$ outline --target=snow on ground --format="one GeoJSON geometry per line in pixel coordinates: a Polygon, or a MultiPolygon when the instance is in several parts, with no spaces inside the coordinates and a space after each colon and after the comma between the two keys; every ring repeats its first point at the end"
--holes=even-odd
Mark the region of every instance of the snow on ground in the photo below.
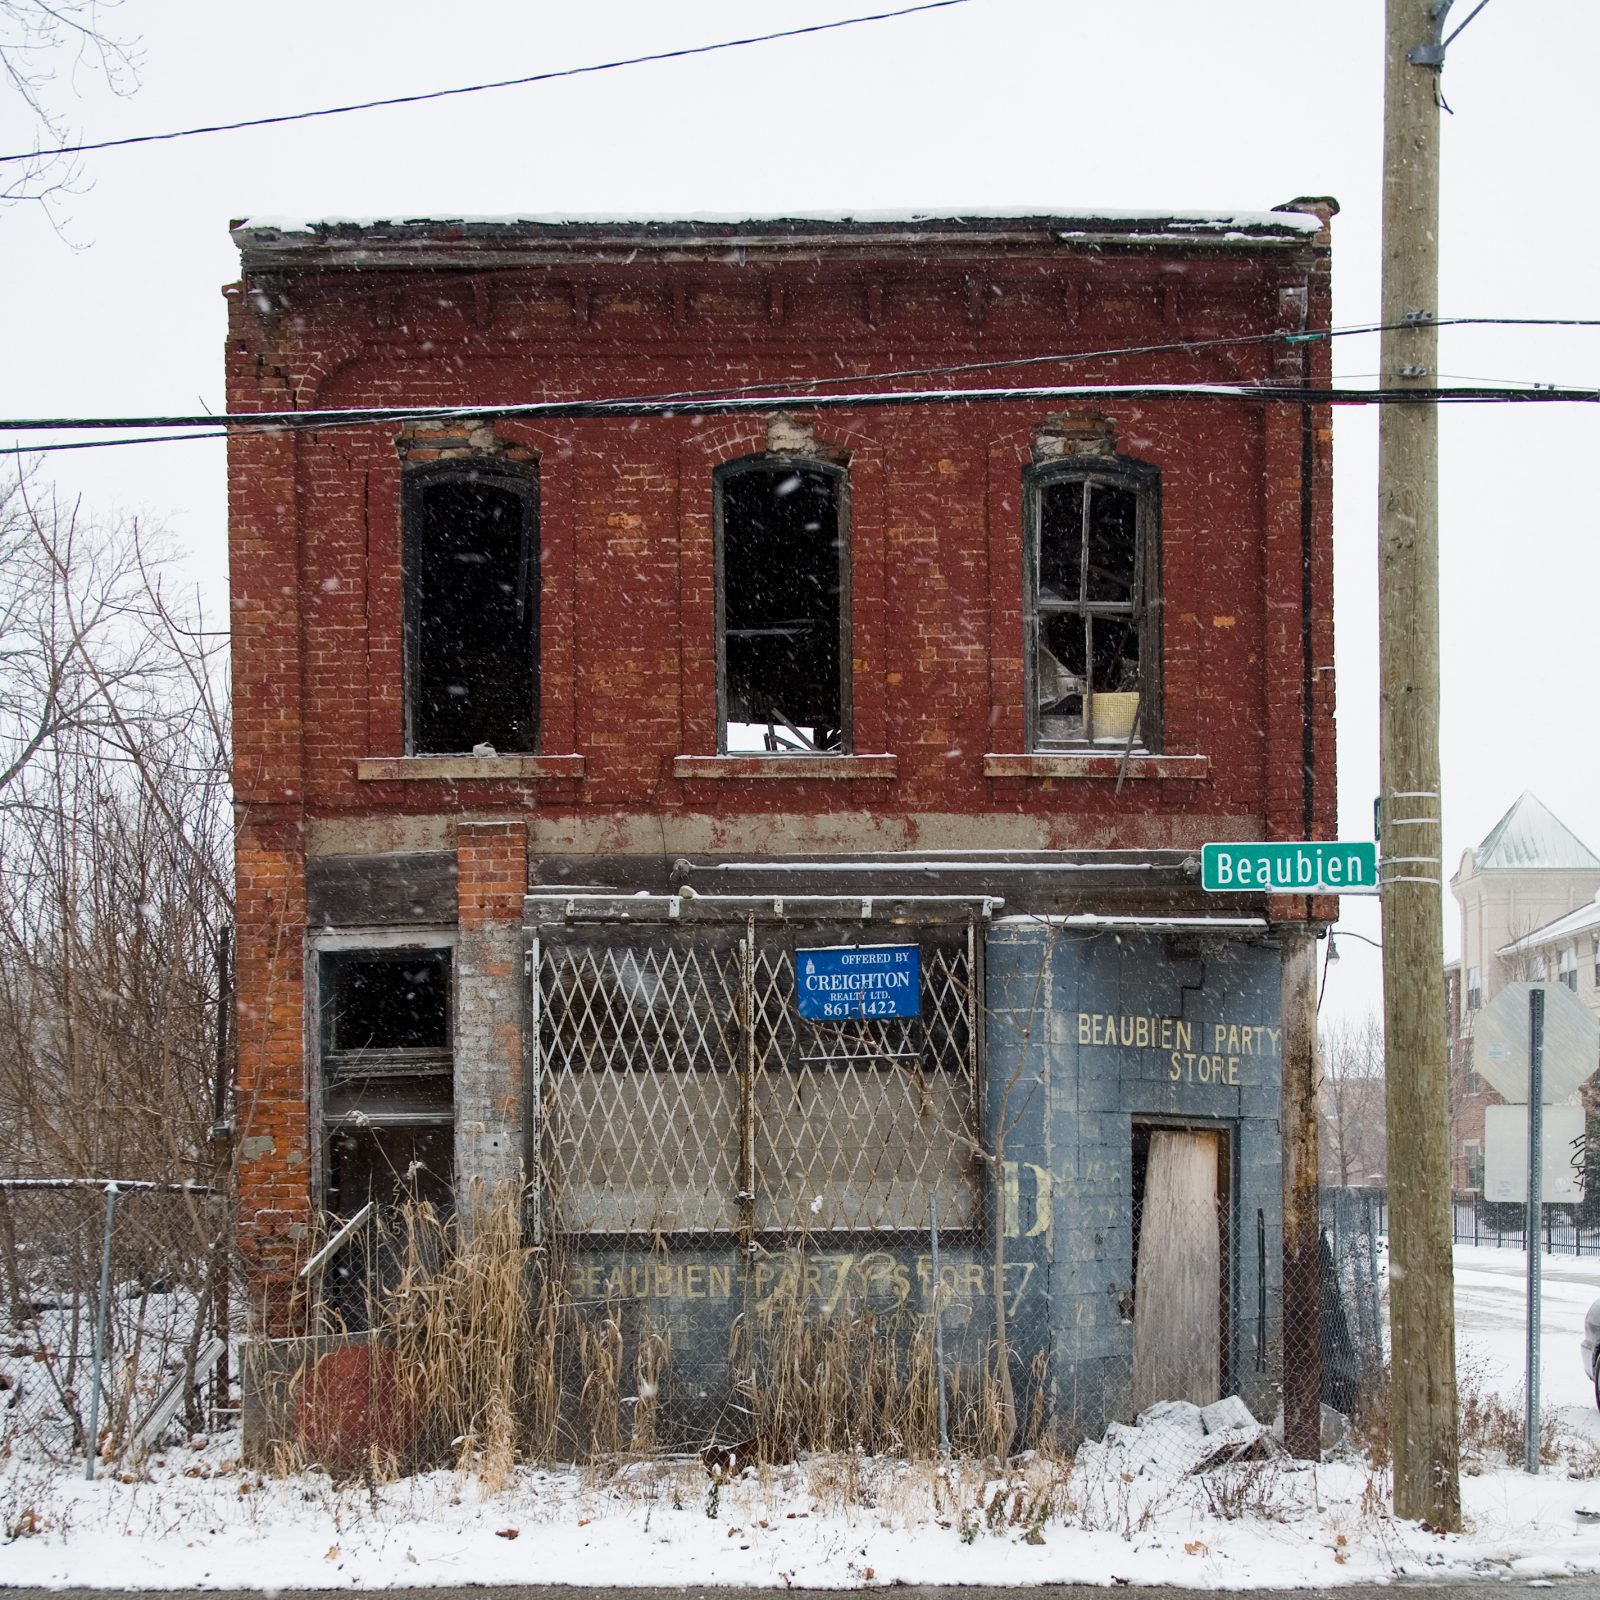
{"type": "MultiPolygon", "coordinates": [[[[1031,1458],[995,1479],[975,1466],[883,1463],[845,1457],[813,1458],[715,1486],[697,1461],[635,1464],[615,1473],[521,1470],[494,1492],[468,1474],[436,1473],[377,1487],[336,1486],[317,1474],[271,1480],[239,1467],[230,1437],[164,1452],[141,1482],[96,1481],[11,1460],[0,1466],[0,1584],[287,1589],[477,1583],[667,1584],[868,1587],[890,1584],[1166,1583],[1199,1588],[1323,1585],[1404,1575],[1549,1577],[1600,1570],[1600,1525],[1576,1514],[1600,1503],[1600,1416],[1576,1355],[1584,1308],[1600,1289],[1600,1263],[1545,1257],[1542,1391],[1563,1458],[1537,1477],[1497,1464],[1463,1475],[1466,1532],[1442,1538],[1394,1521],[1384,1509],[1387,1481],[1354,1455],[1313,1467],[1253,1462],[1190,1476],[1177,1466],[1182,1441],[1191,1461],[1203,1445],[1184,1419],[1116,1433],[1066,1465],[1031,1458]]],[[[1525,1258],[1517,1251],[1457,1247],[1459,1372],[1476,1398],[1521,1403],[1525,1258]]]]}

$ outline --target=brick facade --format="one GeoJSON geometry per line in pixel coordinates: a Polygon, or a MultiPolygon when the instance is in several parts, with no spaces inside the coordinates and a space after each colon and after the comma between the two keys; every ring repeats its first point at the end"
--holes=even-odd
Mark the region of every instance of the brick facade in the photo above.
{"type": "MultiPolygon", "coordinates": [[[[1327,408],[1153,394],[1152,385],[1328,381],[1328,341],[1284,338],[1330,322],[1328,206],[1308,202],[1248,223],[1051,218],[805,224],[240,225],[244,278],[228,291],[231,413],[464,406],[469,418],[381,418],[233,437],[230,464],[239,854],[240,1227],[268,1326],[280,1326],[297,1249],[322,1193],[314,953],[331,933],[451,951],[453,1130],[457,1184],[525,1181],[526,892],[599,889],[660,895],[739,862],[868,863],[840,889],[888,892],[883,856],[935,856],[936,889],[983,857],[994,879],[960,881],[1019,910],[1313,925],[1332,916],[1332,901],[1204,897],[1186,860],[1207,839],[1332,837],[1335,829],[1330,432],[1327,408]],[[1159,747],[1034,751],[1026,747],[1023,480],[1032,463],[1093,434],[1159,473],[1159,747]],[[849,751],[803,758],[719,754],[713,472],[800,438],[848,470],[849,751]],[[538,750],[435,756],[407,751],[403,485],[409,470],[449,461],[510,463],[537,473],[538,750]],[[754,414],[518,418],[502,409],[531,402],[728,392],[751,386],[774,398],[754,414]],[[807,406],[805,391],[1049,383],[1148,386],[1140,396],[807,406]]],[[[1252,1144],[1251,1180],[1271,1186],[1277,1168],[1252,1144]]]]}

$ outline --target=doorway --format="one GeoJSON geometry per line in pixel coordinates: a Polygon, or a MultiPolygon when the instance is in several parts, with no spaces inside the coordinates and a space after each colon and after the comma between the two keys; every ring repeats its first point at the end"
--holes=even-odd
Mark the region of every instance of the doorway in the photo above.
{"type": "Polygon", "coordinates": [[[1229,1261],[1229,1144],[1225,1129],[1136,1124],[1133,1131],[1132,1189],[1134,1234],[1134,1347],[1131,1412],[1135,1415],[1158,1401],[1180,1399],[1207,1406],[1221,1397],[1227,1377],[1229,1261]]]}

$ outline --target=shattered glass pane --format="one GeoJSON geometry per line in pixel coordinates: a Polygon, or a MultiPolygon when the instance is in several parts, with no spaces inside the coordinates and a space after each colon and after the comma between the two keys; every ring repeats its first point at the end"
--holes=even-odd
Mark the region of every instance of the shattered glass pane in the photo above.
{"type": "Polygon", "coordinates": [[[1036,593],[1032,596],[1036,627],[1033,662],[1034,734],[1039,745],[1127,744],[1141,724],[1144,612],[1141,576],[1140,491],[1090,475],[1041,483],[1037,493],[1036,593]]]}
{"type": "Polygon", "coordinates": [[[1091,601],[1132,602],[1134,593],[1137,546],[1137,498],[1131,491],[1110,485],[1097,483],[1091,486],[1085,597],[1091,601]]]}
{"type": "Polygon", "coordinates": [[[1083,542],[1083,509],[1085,485],[1081,480],[1047,485],[1041,494],[1039,560],[1039,597],[1042,602],[1076,602],[1081,596],[1081,573],[1083,542]]]}

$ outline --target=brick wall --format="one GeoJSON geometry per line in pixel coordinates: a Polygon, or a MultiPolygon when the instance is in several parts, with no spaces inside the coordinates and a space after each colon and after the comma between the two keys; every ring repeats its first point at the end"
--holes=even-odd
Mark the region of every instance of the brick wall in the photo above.
{"type": "MultiPolygon", "coordinates": [[[[1326,414],[1312,415],[1311,548],[1303,545],[1299,408],[1147,399],[1104,407],[1120,450],[1161,468],[1165,748],[1208,760],[1201,775],[1069,778],[986,773],[984,755],[1022,750],[1021,473],[1048,407],[1032,404],[848,410],[799,418],[850,463],[855,748],[894,755],[894,775],[738,780],[674,771],[675,757],[715,753],[714,601],[710,525],[712,468],[764,446],[765,419],[676,418],[492,424],[490,446],[537,460],[541,503],[541,751],[582,756],[583,770],[484,781],[360,780],[355,760],[403,754],[399,428],[390,423],[247,446],[236,467],[235,568],[244,622],[272,640],[240,678],[242,777],[248,796],[269,793],[301,727],[305,803],[312,816],[539,810],[543,832],[599,840],[662,816],[815,818],[819,839],[848,849],[858,815],[896,819],[916,845],[929,817],[1009,818],[1012,844],[1146,846],[1234,834],[1300,837],[1305,830],[1304,726],[1314,726],[1312,830],[1333,830],[1331,550],[1326,414]],[[1312,706],[1306,707],[1302,575],[1310,554],[1312,706]]],[[[301,405],[455,404],[679,390],[1095,349],[1201,340],[1205,348],[1086,360],[1066,370],[1086,382],[1205,381],[1283,377],[1271,345],[1244,343],[1282,325],[1284,285],[1308,287],[1311,318],[1327,314],[1325,258],[1244,256],[1236,260],[985,261],[976,301],[971,263],[898,267],[873,286],[859,266],[591,265],[580,296],[565,273],[311,275],[274,295],[235,296],[235,406],[282,405],[285,384],[301,405]]]]}

